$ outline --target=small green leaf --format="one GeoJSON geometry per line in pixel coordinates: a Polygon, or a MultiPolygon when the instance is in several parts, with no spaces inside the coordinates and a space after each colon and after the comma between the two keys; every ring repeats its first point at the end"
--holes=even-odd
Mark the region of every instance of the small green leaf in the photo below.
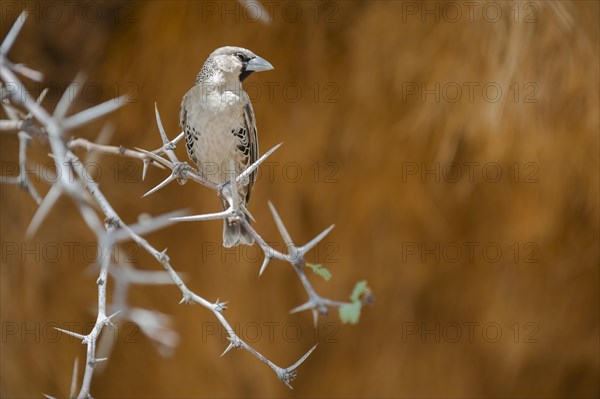
{"type": "Polygon", "coordinates": [[[361,281],[357,282],[350,297],[351,302],[356,302],[360,301],[360,296],[364,293],[366,292],[367,287],[367,283],[366,279],[361,281]]]}
{"type": "Polygon", "coordinates": [[[314,273],[315,273],[321,276],[324,280],[328,281],[330,280],[332,276],[330,271],[319,264],[315,264],[309,263],[307,261],[306,266],[312,269],[314,273]]]}
{"type": "Polygon", "coordinates": [[[359,320],[362,306],[361,302],[356,301],[350,304],[346,304],[342,305],[339,309],[339,314],[340,318],[343,323],[357,324],[359,320]]]}

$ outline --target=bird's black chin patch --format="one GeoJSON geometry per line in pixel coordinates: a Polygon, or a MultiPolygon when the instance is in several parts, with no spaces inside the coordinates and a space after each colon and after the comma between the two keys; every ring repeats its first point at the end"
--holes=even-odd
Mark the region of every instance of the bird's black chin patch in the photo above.
{"type": "Polygon", "coordinates": [[[245,79],[253,73],[255,71],[250,71],[243,68],[241,72],[239,78],[241,83],[242,81],[243,83],[244,79],[245,79]]]}

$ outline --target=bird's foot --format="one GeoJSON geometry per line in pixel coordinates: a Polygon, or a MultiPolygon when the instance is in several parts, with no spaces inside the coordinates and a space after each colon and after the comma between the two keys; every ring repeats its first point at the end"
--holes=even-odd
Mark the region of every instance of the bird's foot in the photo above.
{"type": "Polygon", "coordinates": [[[227,198],[231,196],[231,194],[230,183],[226,181],[226,182],[221,183],[218,185],[217,192],[219,197],[224,200],[228,202],[227,198]]]}
{"type": "Polygon", "coordinates": [[[174,164],[173,169],[173,173],[177,178],[177,180],[180,185],[184,185],[187,181],[188,177],[187,172],[193,170],[191,166],[185,162],[178,162],[174,164]]]}

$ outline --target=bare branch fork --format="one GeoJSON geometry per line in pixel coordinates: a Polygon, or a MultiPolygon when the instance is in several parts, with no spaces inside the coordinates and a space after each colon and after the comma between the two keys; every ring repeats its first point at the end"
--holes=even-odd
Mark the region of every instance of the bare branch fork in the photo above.
{"type": "Polygon", "coordinates": [[[185,136],[181,131],[174,140],[169,140],[162,124],[158,110],[155,105],[155,114],[163,146],[153,151],[111,146],[78,138],[68,141],[64,139],[65,132],[84,125],[117,109],[125,103],[120,97],[67,116],[83,77],[78,76],[63,95],[52,114],[41,106],[46,90],[35,101],[31,98],[16,73],[31,79],[42,80],[42,74],[23,65],[10,62],[7,56],[28,16],[25,11],[16,21],[0,46],[0,76],[3,82],[2,93],[2,106],[9,119],[0,121],[0,132],[10,134],[16,132],[19,140],[19,172],[17,176],[0,177],[0,183],[15,184],[29,192],[39,206],[28,227],[26,236],[33,236],[61,195],[70,198],[99,243],[98,300],[95,325],[87,335],[58,329],[81,340],[86,347],[86,360],[80,389],[77,394],[78,361],[74,364],[70,397],[89,398],[93,374],[97,364],[107,359],[97,357],[97,343],[105,328],[121,317],[137,322],[150,338],[167,345],[175,345],[176,338],[173,334],[169,338],[155,334],[157,323],[162,324],[165,317],[157,312],[128,307],[126,300],[127,287],[131,284],[175,284],[183,295],[180,303],[196,303],[211,311],[227,332],[229,344],[222,355],[235,348],[244,349],[271,368],[282,382],[292,389],[290,382],[296,377],[297,369],[315,349],[316,344],[290,367],[280,367],[258,352],[237,335],[223,314],[227,307],[227,302],[209,301],[191,290],[171,265],[165,250],[159,251],[146,240],[143,235],[178,222],[223,219],[227,218],[237,221],[251,234],[264,253],[264,260],[259,271],[259,276],[263,274],[271,260],[279,260],[289,263],[297,274],[308,296],[307,302],[293,309],[292,313],[311,309],[315,326],[320,314],[326,314],[331,307],[343,308],[353,303],[330,300],[317,294],[305,274],[305,254],[317,245],[332,229],[333,224],[303,246],[296,246],[274,206],[269,203],[272,214],[287,249],[287,253],[279,252],[267,243],[248,222],[246,216],[252,217],[239,198],[237,187],[245,182],[266,158],[279,148],[280,144],[272,148],[238,176],[231,170],[227,184],[215,185],[186,163],[180,161],[175,153],[176,145],[185,136]],[[127,225],[119,216],[92,177],[88,175],[79,157],[73,152],[78,149],[97,154],[113,154],[141,160],[143,164],[142,179],[146,176],[149,164],[172,171],[165,180],[144,195],[151,195],[175,180],[182,184],[190,180],[216,191],[230,206],[227,210],[215,213],[189,216],[180,211],[152,218],[143,218],[136,224],[127,225]],[[56,180],[49,182],[51,188],[42,199],[29,179],[26,170],[28,142],[34,138],[49,145],[56,169],[56,180]],[[157,260],[166,271],[150,272],[113,264],[112,257],[121,242],[131,240],[157,260]],[[109,274],[115,282],[113,303],[107,312],[107,281],[109,274]],[[21,112],[17,106],[24,108],[26,112],[21,112]],[[99,218],[98,209],[104,219],[99,218]]]}
{"type": "MultiPolygon", "coordinates": [[[[306,310],[311,310],[313,314],[313,324],[317,325],[319,314],[324,315],[328,314],[328,307],[339,307],[350,303],[346,302],[335,301],[320,297],[313,288],[304,271],[304,267],[307,263],[303,256],[313,248],[333,229],[334,225],[328,227],[305,245],[299,247],[295,245],[273,204],[269,202],[270,208],[277,226],[287,248],[287,254],[278,251],[268,244],[256,231],[244,215],[248,213],[237,196],[237,189],[233,190],[232,187],[240,185],[249,178],[250,174],[276,150],[283,144],[280,143],[268,151],[256,161],[245,169],[239,176],[235,176],[233,166],[229,167],[230,175],[230,181],[222,185],[216,185],[208,181],[195,171],[186,162],[180,162],[176,155],[170,150],[166,153],[170,160],[142,149],[138,149],[160,164],[172,170],[171,175],[143,196],[153,194],[175,180],[186,182],[188,178],[218,192],[219,196],[226,200],[230,205],[227,210],[215,213],[176,217],[172,218],[173,221],[196,221],[222,219],[234,219],[241,223],[258,244],[264,253],[264,259],[259,272],[259,276],[263,274],[271,259],[277,259],[291,264],[299,277],[308,296],[307,302],[291,310],[291,314],[306,310]]],[[[158,110],[155,106],[156,117],[164,148],[174,148],[173,143],[169,141],[162,124],[158,110]]]]}

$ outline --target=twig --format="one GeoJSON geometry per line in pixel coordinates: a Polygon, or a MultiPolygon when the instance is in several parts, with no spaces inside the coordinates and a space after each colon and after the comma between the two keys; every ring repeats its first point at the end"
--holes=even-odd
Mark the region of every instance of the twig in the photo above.
{"type": "MultiPolygon", "coordinates": [[[[281,368],[255,350],[238,336],[222,314],[226,307],[224,302],[217,301],[212,303],[198,295],[188,288],[180,277],[170,264],[166,251],[159,251],[125,224],[111,206],[99,189],[97,185],[90,177],[85,175],[85,171],[74,154],[69,152],[68,156],[76,172],[79,176],[85,187],[99,205],[107,220],[111,221],[111,226],[118,226],[129,234],[130,238],[162,264],[165,269],[182,293],[182,299],[179,303],[197,303],[213,312],[229,335],[230,344],[226,352],[233,347],[240,347],[246,350],[265,363],[275,371],[278,377],[291,388],[289,384],[295,374],[295,369],[308,357],[305,356],[293,365],[287,368],[281,368]]],[[[92,338],[96,338],[100,329],[97,322],[91,334],[98,331],[92,338]]],[[[88,358],[93,359],[93,348],[88,347],[88,358]]],[[[103,320],[100,314],[105,310],[99,306],[99,320],[103,320]]],[[[107,237],[112,235],[110,230],[107,237]]],[[[105,290],[99,297],[105,294],[105,290]]]]}
{"type": "MultiPolygon", "coordinates": [[[[112,146],[79,138],[68,141],[64,138],[65,132],[82,126],[115,110],[124,104],[124,97],[117,98],[67,116],[69,110],[84,78],[78,75],[61,98],[52,114],[41,106],[46,90],[34,101],[27,93],[24,86],[15,73],[34,79],[40,79],[42,74],[20,64],[13,64],[6,56],[28,16],[23,12],[0,46],[0,76],[4,83],[15,87],[15,91],[2,91],[2,104],[10,120],[0,120],[0,131],[10,133],[17,132],[19,140],[19,176],[0,176],[0,182],[17,184],[28,191],[40,206],[29,224],[26,235],[33,236],[60,196],[65,195],[71,199],[98,240],[100,269],[97,281],[98,297],[96,321],[91,331],[85,335],[70,331],[57,329],[81,340],[86,346],[86,363],[78,398],[88,398],[95,367],[104,358],[97,358],[96,346],[104,328],[117,318],[127,318],[137,323],[144,332],[154,340],[167,346],[174,346],[173,335],[166,337],[156,332],[166,324],[164,315],[150,310],[130,307],[125,303],[129,284],[176,284],[182,295],[181,303],[196,303],[211,311],[227,332],[229,344],[222,355],[235,348],[242,348],[270,367],[281,381],[291,389],[290,382],[296,377],[297,369],[315,349],[316,344],[291,366],[284,368],[278,366],[253,348],[237,335],[223,314],[227,307],[227,302],[211,302],[189,289],[171,264],[166,252],[157,250],[142,235],[165,227],[175,222],[207,220],[228,218],[242,225],[263,251],[265,257],[258,273],[262,275],[272,260],[282,260],[293,267],[308,296],[307,302],[295,308],[292,312],[312,310],[315,325],[319,314],[326,314],[329,307],[341,307],[349,303],[327,299],[318,295],[304,272],[305,254],[317,245],[332,229],[333,224],[303,246],[295,244],[274,206],[269,203],[276,224],[287,248],[287,253],[278,251],[266,242],[251,225],[247,217],[252,218],[237,191],[256,170],[281,144],[275,146],[237,176],[231,166],[227,183],[215,184],[186,163],[180,161],[175,153],[177,143],[185,137],[181,131],[174,140],[169,140],[155,103],[155,114],[162,146],[152,151],[112,146]],[[96,154],[113,154],[141,160],[143,165],[142,179],[146,176],[148,164],[171,170],[169,177],[144,195],[153,194],[176,179],[181,185],[190,180],[215,191],[230,207],[225,211],[200,215],[186,216],[182,210],[153,218],[145,217],[130,226],[124,222],[101,191],[98,185],[86,172],[81,161],[73,152],[79,149],[96,154]],[[42,201],[28,178],[26,168],[28,143],[32,137],[50,145],[51,157],[55,163],[57,178],[42,201]],[[118,243],[130,239],[156,259],[164,268],[165,272],[151,272],[132,269],[125,266],[113,267],[111,260],[118,243]],[[110,307],[111,315],[107,316],[107,279],[110,274],[115,281],[114,301],[110,307]],[[104,218],[103,224],[97,214],[98,208],[104,218]],[[17,109],[15,105],[24,107],[27,114],[17,109]],[[13,103],[7,103],[5,97],[13,103]]],[[[71,383],[71,397],[76,396],[78,365],[75,361],[71,383]]]]}

